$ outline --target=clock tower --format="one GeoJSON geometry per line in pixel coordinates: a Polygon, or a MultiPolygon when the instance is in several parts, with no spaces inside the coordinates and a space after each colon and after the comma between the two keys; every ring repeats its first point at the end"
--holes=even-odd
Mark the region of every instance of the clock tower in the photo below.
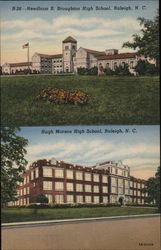
{"type": "Polygon", "coordinates": [[[69,36],[64,40],[63,40],[62,44],[63,60],[63,72],[67,72],[66,73],[70,72],[74,72],[74,68],[73,57],[75,56],[77,49],[77,41],[73,38],[70,36],[69,36]]]}

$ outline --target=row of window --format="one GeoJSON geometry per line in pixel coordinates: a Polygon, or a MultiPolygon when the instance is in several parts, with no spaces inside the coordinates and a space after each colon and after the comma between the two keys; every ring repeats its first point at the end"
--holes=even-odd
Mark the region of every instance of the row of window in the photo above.
{"type": "Polygon", "coordinates": [[[59,60],[53,60],[53,63],[57,63],[62,62],[62,59],[57,59],[59,60]]]}
{"type": "MultiPolygon", "coordinates": [[[[111,67],[109,66],[112,65],[112,68],[115,69],[116,69],[117,66],[122,65],[122,67],[125,67],[126,62],[120,62],[122,63],[118,62],[110,62],[112,63],[107,63],[106,66],[107,69],[111,67]]],[[[130,61],[130,68],[131,70],[134,66],[134,61],[130,61]]],[[[102,63],[99,63],[99,69],[102,69],[103,67],[102,63]]]]}
{"type": "Polygon", "coordinates": [[[41,62],[46,62],[51,63],[51,59],[41,58],[41,62]]]}
{"type": "Polygon", "coordinates": [[[117,190],[117,187],[111,187],[111,193],[113,193],[124,194],[129,195],[129,188],[128,188],[122,189],[124,188],[118,188],[117,190]]]}
{"type": "MultiPolygon", "coordinates": [[[[52,190],[53,188],[52,181],[43,181],[43,190],[52,190]]],[[[58,191],[64,191],[64,182],[55,182],[55,190],[58,191]]],[[[74,184],[72,183],[67,183],[66,186],[66,190],[69,191],[74,191],[74,184]]],[[[83,192],[83,184],[76,184],[76,191],[79,192],[83,192]]],[[[92,192],[92,186],[90,185],[84,185],[84,188],[85,192],[92,192]]],[[[94,185],[93,188],[93,192],[95,193],[99,193],[99,187],[98,185],[94,185]]],[[[103,186],[102,188],[102,192],[104,193],[108,193],[108,188],[107,186],[103,186]]]]}
{"type": "Polygon", "coordinates": [[[60,68],[58,67],[62,68],[62,65],[54,65],[53,68],[57,68],[55,67],[60,68]]]}
{"type": "Polygon", "coordinates": [[[130,187],[135,188],[142,189],[140,188],[145,188],[145,184],[143,183],[139,183],[131,181],[130,182],[130,187]]]}
{"type": "Polygon", "coordinates": [[[17,195],[21,196],[23,195],[27,195],[31,192],[30,191],[29,187],[25,187],[27,188],[20,189],[18,192],[20,193],[17,195]]]}
{"type": "Polygon", "coordinates": [[[147,197],[148,195],[148,193],[144,193],[138,190],[139,191],[134,190],[130,190],[130,195],[137,196],[141,196],[145,197],[143,196],[147,197]]]}
{"type": "MultiPolygon", "coordinates": [[[[43,167],[43,177],[53,177],[53,173],[52,168],[48,167],[43,167]]],[[[64,169],[58,168],[60,169],[55,169],[55,178],[64,178],[64,169]]],[[[74,172],[75,171],[67,169],[69,170],[66,170],[66,175],[67,179],[74,179],[74,172]]],[[[76,171],[75,174],[75,178],[78,180],[83,180],[83,172],[81,171],[76,171]]],[[[92,179],[92,174],[90,173],[85,173],[84,179],[87,181],[91,181],[92,179]]],[[[93,174],[93,181],[98,182],[99,182],[99,174],[93,174]]],[[[102,175],[102,181],[103,183],[107,183],[108,181],[108,176],[106,175],[102,175]]]]}
{"type": "MultiPolygon", "coordinates": [[[[64,196],[62,195],[55,195],[55,203],[62,204],[60,203],[64,203],[64,196]]],[[[72,195],[67,195],[66,198],[66,202],[69,203],[74,203],[74,196],[72,195]]],[[[77,195],[76,198],[76,202],[79,203],[84,203],[83,196],[81,195],[77,195]]],[[[85,203],[92,203],[92,196],[88,195],[89,196],[85,196],[85,203]]],[[[100,202],[99,197],[100,196],[93,196],[93,203],[98,203],[100,202]]],[[[47,196],[48,197],[49,203],[53,202],[53,196],[49,194],[45,196],[47,196]]],[[[103,203],[108,203],[108,199],[107,197],[103,197],[103,203]]]]}
{"type": "Polygon", "coordinates": [[[121,187],[125,186],[125,188],[128,188],[129,186],[129,181],[127,180],[125,180],[121,178],[111,177],[111,187],[118,187],[116,186],[121,187]]]}
{"type": "Polygon", "coordinates": [[[130,176],[129,175],[129,174],[128,170],[124,170],[119,168],[111,167],[110,168],[110,173],[117,175],[118,175],[126,177],[130,176]]]}

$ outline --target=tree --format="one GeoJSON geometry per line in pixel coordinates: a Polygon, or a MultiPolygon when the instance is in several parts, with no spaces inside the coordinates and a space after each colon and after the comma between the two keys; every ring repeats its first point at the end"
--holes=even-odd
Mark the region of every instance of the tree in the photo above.
{"type": "Polygon", "coordinates": [[[157,16],[153,19],[155,20],[151,20],[140,17],[138,19],[142,27],[141,32],[141,34],[134,34],[133,37],[133,42],[125,42],[122,47],[126,47],[131,48],[135,50],[137,49],[138,51],[138,55],[144,55],[145,57],[149,57],[152,59],[154,58],[156,61],[156,65],[158,69],[159,67],[159,14],[157,14],[157,16]]]}
{"type": "Polygon", "coordinates": [[[27,152],[25,148],[28,144],[28,140],[23,138],[23,137],[16,135],[16,132],[20,131],[20,128],[4,127],[2,128],[1,129],[1,201],[3,205],[7,202],[17,200],[16,195],[17,197],[16,187],[17,189],[18,185],[17,182],[22,182],[23,180],[24,179],[19,176],[25,171],[25,167],[27,164],[27,162],[25,158],[25,155],[27,152]]]}
{"type": "Polygon", "coordinates": [[[159,166],[155,175],[155,177],[152,177],[148,179],[146,186],[147,187],[143,189],[143,190],[144,193],[148,193],[148,197],[146,199],[147,202],[150,203],[155,201],[155,202],[159,209],[160,209],[160,166],[159,166]]]}
{"type": "Polygon", "coordinates": [[[37,196],[36,201],[38,203],[48,203],[48,197],[47,197],[43,194],[41,194],[37,196]]]}
{"type": "Polygon", "coordinates": [[[135,68],[135,71],[140,75],[154,75],[159,73],[157,67],[153,64],[152,64],[147,61],[143,60],[139,60],[135,68]]]}

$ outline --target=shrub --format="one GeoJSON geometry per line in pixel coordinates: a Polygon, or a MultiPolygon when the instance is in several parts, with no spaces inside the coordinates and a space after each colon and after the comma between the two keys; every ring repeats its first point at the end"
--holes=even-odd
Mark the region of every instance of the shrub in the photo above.
{"type": "Polygon", "coordinates": [[[135,68],[135,70],[138,74],[142,76],[147,75],[154,75],[159,73],[157,67],[153,64],[152,64],[145,60],[142,60],[140,59],[137,64],[135,68]]]}
{"type": "Polygon", "coordinates": [[[83,67],[84,68],[81,67],[79,68],[77,68],[77,73],[80,75],[87,75],[88,73],[88,69],[87,69],[83,67]]]}
{"type": "Polygon", "coordinates": [[[36,197],[36,202],[39,203],[48,203],[48,197],[47,197],[43,194],[41,194],[36,197]]]}
{"type": "Polygon", "coordinates": [[[46,203],[31,203],[31,204],[24,206],[27,208],[35,208],[33,209],[42,208],[50,208],[50,205],[46,203]]]}
{"type": "Polygon", "coordinates": [[[55,88],[49,87],[44,89],[43,89],[41,93],[35,98],[38,100],[48,101],[54,104],[75,104],[83,105],[87,103],[89,99],[89,96],[85,93],[79,90],[70,90],[72,91],[66,90],[55,88]]]}

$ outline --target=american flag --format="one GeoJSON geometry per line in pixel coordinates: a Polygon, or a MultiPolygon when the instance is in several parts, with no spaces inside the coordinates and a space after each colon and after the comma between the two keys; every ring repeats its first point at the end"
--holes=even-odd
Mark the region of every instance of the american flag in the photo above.
{"type": "Polygon", "coordinates": [[[29,44],[30,43],[27,43],[23,45],[22,48],[28,48],[29,44]]]}

